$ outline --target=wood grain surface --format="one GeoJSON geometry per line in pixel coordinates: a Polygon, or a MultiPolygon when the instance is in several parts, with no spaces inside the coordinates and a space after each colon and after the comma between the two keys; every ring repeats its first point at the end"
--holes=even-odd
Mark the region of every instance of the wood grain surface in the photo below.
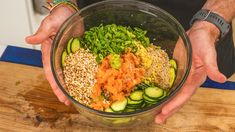
{"type": "Polygon", "coordinates": [[[39,68],[22,65],[3,62],[0,62],[0,131],[20,131],[24,132],[31,131],[54,131],[58,132],[63,131],[78,131],[82,132],[97,131],[107,132],[105,131],[150,132],[155,131],[159,132],[172,131],[212,131],[235,131],[235,91],[213,89],[199,88],[193,97],[180,111],[175,114],[163,125],[157,125],[153,123],[146,126],[138,126],[134,128],[119,130],[114,130],[95,126],[87,123],[85,119],[72,107],[68,107],[59,102],[53,93],[43,74],[43,70],[39,68]]]}

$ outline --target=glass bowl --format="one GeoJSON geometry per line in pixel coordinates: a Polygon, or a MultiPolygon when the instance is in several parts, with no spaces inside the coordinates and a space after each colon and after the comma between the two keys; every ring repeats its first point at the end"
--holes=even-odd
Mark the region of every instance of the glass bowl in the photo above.
{"type": "Polygon", "coordinates": [[[118,127],[118,128],[125,127],[132,127],[136,125],[141,125],[153,121],[155,115],[161,111],[162,106],[173,98],[181,88],[187,78],[191,65],[191,45],[186,33],[177,20],[165,11],[157,7],[150,4],[138,1],[126,0],[112,0],[108,1],[104,1],[90,5],[71,16],[62,26],[58,32],[54,40],[51,52],[51,68],[55,79],[59,87],[70,101],[72,102],[76,109],[92,123],[101,126],[108,126],[113,128],[118,127]],[[92,27],[101,25],[100,24],[106,25],[107,24],[114,24],[126,26],[137,27],[148,31],[147,35],[150,39],[150,42],[159,46],[167,52],[170,58],[173,58],[177,61],[178,67],[175,81],[169,95],[158,103],[142,110],[124,113],[109,113],[95,110],[81,104],[68,94],[64,80],[61,64],[61,55],[68,41],[72,37],[81,37],[85,31],[92,27]]]}

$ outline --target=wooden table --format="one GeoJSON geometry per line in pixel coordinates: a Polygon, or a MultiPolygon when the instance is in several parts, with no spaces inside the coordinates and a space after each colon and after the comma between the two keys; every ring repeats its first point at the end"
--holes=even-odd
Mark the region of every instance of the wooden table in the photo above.
{"type": "MultiPolygon", "coordinates": [[[[20,131],[24,132],[29,131],[79,131],[83,132],[88,131],[118,131],[99,127],[88,125],[82,116],[79,115],[73,107],[68,107],[59,102],[53,93],[43,74],[43,70],[40,68],[3,62],[0,62],[0,131],[20,131]]],[[[235,131],[235,91],[199,88],[198,90],[191,100],[178,112],[170,118],[168,120],[165,124],[161,125],[150,124],[149,126],[139,126],[131,129],[121,130],[124,131],[142,132],[153,131],[159,131],[157,132],[166,131],[235,131]]]]}

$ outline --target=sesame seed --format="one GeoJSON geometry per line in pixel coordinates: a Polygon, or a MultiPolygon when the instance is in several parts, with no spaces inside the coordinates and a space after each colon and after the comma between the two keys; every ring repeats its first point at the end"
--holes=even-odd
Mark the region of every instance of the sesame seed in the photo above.
{"type": "Polygon", "coordinates": [[[155,47],[156,46],[152,46],[147,48],[148,53],[150,54],[153,60],[153,62],[150,68],[146,71],[145,76],[146,78],[150,78],[150,80],[155,82],[157,84],[162,88],[166,89],[170,87],[170,79],[169,72],[170,66],[168,54],[163,50],[155,47]]]}
{"type": "Polygon", "coordinates": [[[96,74],[98,69],[98,65],[96,61],[96,57],[92,54],[88,52],[88,51],[81,48],[77,51],[75,53],[71,54],[65,58],[64,75],[65,83],[67,87],[68,93],[75,99],[81,103],[85,105],[89,106],[91,102],[91,99],[92,89],[96,82],[95,77],[96,74]]]}

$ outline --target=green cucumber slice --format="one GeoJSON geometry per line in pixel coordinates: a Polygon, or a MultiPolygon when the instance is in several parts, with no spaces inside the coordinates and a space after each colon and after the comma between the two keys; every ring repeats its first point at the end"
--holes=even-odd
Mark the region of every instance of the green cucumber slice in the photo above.
{"type": "Polygon", "coordinates": [[[73,40],[71,44],[71,52],[74,53],[80,48],[80,40],[77,38],[73,39],[73,40]]]}
{"type": "Polygon", "coordinates": [[[147,100],[143,100],[146,102],[144,103],[151,104],[152,105],[157,103],[157,101],[153,102],[147,100]]]}
{"type": "Polygon", "coordinates": [[[137,91],[133,91],[130,95],[130,99],[136,101],[144,99],[143,98],[143,91],[141,90],[135,90],[137,91]]]}
{"type": "Polygon", "coordinates": [[[71,52],[71,45],[73,41],[73,38],[71,38],[68,42],[66,49],[67,53],[70,54],[71,52]]]}
{"type": "Polygon", "coordinates": [[[132,105],[127,105],[126,108],[129,109],[134,109],[138,106],[132,105]]]}
{"type": "Polygon", "coordinates": [[[145,95],[149,97],[150,98],[156,99],[162,96],[163,94],[163,89],[156,87],[149,87],[144,90],[145,95]]]}
{"type": "Polygon", "coordinates": [[[147,102],[145,101],[149,102],[154,103],[158,101],[158,99],[154,99],[150,98],[144,94],[143,95],[144,101],[147,102]]]}
{"type": "Polygon", "coordinates": [[[103,111],[108,112],[114,112],[111,108],[107,108],[103,111]]]}
{"type": "Polygon", "coordinates": [[[123,111],[126,112],[132,112],[136,110],[132,108],[131,108],[127,108],[123,111]]]}
{"type": "Polygon", "coordinates": [[[172,68],[173,67],[176,71],[177,67],[177,64],[175,60],[174,59],[170,59],[169,62],[172,68]]]}
{"type": "Polygon", "coordinates": [[[141,104],[133,105],[127,105],[126,108],[134,109],[141,108],[142,104],[141,102],[141,104]]]}
{"type": "Polygon", "coordinates": [[[146,107],[146,103],[144,103],[146,102],[142,103],[141,108],[145,108],[146,107]]]}
{"type": "Polygon", "coordinates": [[[163,93],[164,92],[162,96],[157,99],[161,100],[167,96],[167,93],[164,89],[163,93]]]}
{"type": "Polygon", "coordinates": [[[169,71],[170,77],[170,89],[173,85],[176,77],[176,74],[175,69],[171,67],[169,71]]]}
{"type": "Polygon", "coordinates": [[[65,63],[65,58],[66,58],[68,54],[67,54],[66,50],[64,50],[61,57],[61,66],[64,67],[65,63]]]}
{"type": "Polygon", "coordinates": [[[127,100],[127,105],[137,105],[142,103],[144,101],[142,100],[133,100],[128,97],[127,100]]]}
{"type": "Polygon", "coordinates": [[[143,90],[148,87],[150,86],[143,82],[141,83],[137,85],[136,84],[136,89],[139,90],[143,90]]]}
{"type": "Polygon", "coordinates": [[[127,104],[127,99],[126,98],[121,101],[117,101],[113,102],[110,108],[115,112],[120,112],[124,110],[127,104]]]}
{"type": "Polygon", "coordinates": [[[152,105],[156,103],[147,103],[146,101],[145,105],[146,103],[145,108],[152,106],[152,105]]]}

